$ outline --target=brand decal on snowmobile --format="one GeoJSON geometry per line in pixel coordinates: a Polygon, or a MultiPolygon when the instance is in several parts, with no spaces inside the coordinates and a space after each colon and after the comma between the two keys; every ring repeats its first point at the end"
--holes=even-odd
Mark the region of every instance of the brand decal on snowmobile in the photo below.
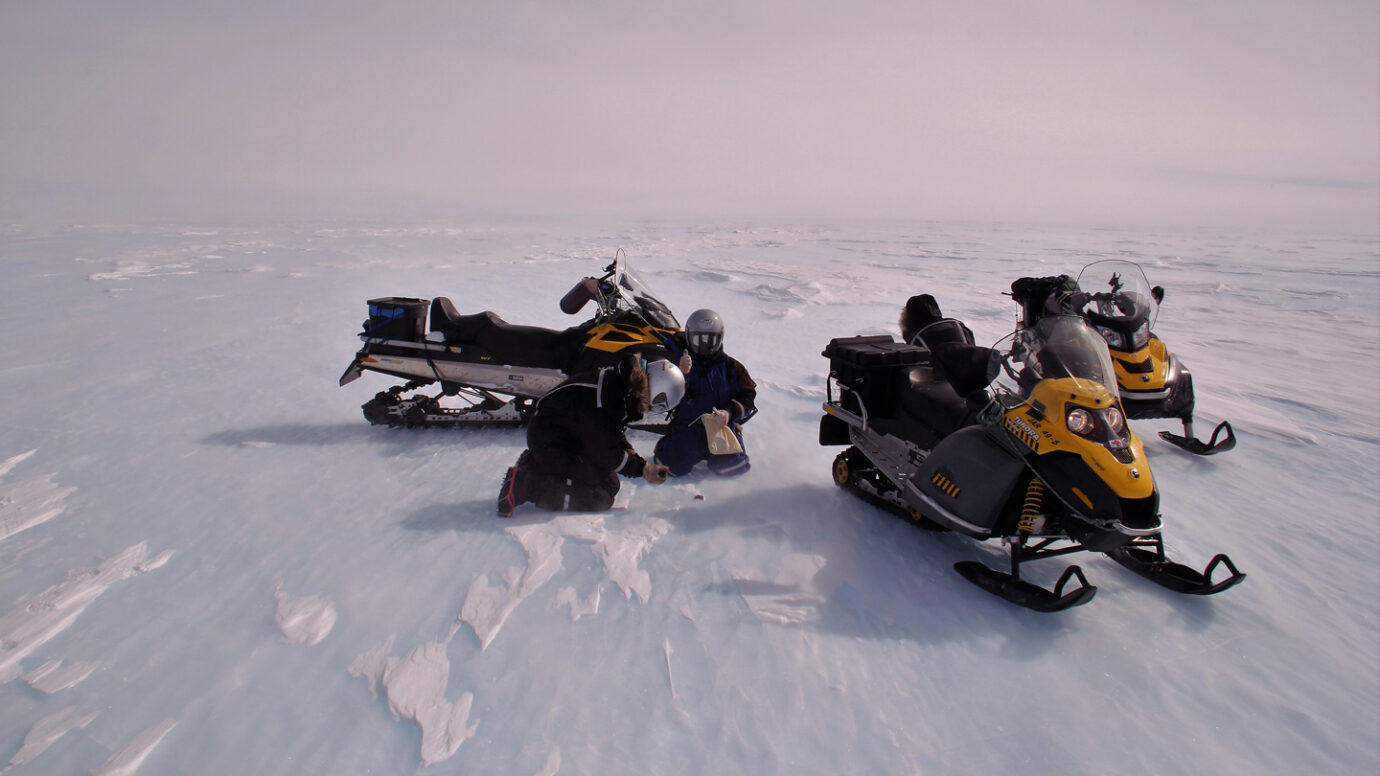
{"type": "Polygon", "coordinates": [[[1006,429],[1034,452],[1039,453],[1039,434],[1032,427],[1019,417],[1008,417],[1005,424],[1006,429]]]}

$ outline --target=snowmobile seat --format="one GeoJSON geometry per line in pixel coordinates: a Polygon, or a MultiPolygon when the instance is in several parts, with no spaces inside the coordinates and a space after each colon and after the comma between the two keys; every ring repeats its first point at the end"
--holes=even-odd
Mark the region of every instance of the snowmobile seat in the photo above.
{"type": "Polygon", "coordinates": [[[974,423],[975,409],[970,401],[960,396],[935,368],[927,366],[916,366],[905,370],[899,375],[898,398],[895,415],[875,422],[878,430],[910,441],[930,451],[942,439],[962,427],[974,423]]]}
{"type": "Polygon", "coordinates": [[[461,316],[449,298],[445,297],[437,297],[432,300],[430,311],[429,331],[444,333],[457,327],[456,321],[461,316]]]}
{"type": "Polygon", "coordinates": [[[462,346],[462,353],[469,351],[477,360],[508,365],[569,370],[588,335],[581,327],[559,330],[511,324],[492,311],[460,315],[447,297],[436,297],[432,303],[432,330],[442,332],[447,344],[462,346]]]}
{"type": "Polygon", "coordinates": [[[931,349],[942,343],[959,343],[971,345],[975,342],[971,330],[962,322],[952,318],[943,318],[927,325],[916,333],[919,343],[931,349]]]}
{"type": "Polygon", "coordinates": [[[947,342],[936,345],[933,351],[933,357],[941,376],[959,396],[966,397],[976,394],[987,386],[997,377],[999,370],[999,362],[993,358],[994,352],[992,348],[957,342],[947,342]]]}

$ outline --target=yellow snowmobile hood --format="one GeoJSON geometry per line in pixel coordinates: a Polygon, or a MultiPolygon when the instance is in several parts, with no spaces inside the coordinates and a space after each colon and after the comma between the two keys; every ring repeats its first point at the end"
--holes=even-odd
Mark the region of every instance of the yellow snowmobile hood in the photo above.
{"type": "MultiPolygon", "coordinates": [[[[1116,394],[1098,383],[1067,377],[1045,380],[1034,387],[1027,402],[1008,410],[1003,417],[1003,428],[1039,456],[1059,451],[1076,453],[1088,464],[1117,496],[1124,499],[1144,499],[1155,493],[1154,479],[1144,455],[1142,441],[1127,427],[1129,463],[1122,463],[1107,445],[1076,433],[1068,428],[1066,417],[1074,407],[1084,407],[1100,417],[1102,411],[1119,404],[1116,394]]],[[[1074,493],[1090,510],[1093,506],[1087,494],[1074,493]]]]}

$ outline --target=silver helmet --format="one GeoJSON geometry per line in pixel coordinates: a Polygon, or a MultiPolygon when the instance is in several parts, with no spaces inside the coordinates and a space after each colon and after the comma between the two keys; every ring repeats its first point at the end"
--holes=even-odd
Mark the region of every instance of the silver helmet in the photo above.
{"type": "Polygon", "coordinates": [[[708,309],[700,309],[691,314],[685,326],[686,338],[690,352],[696,356],[707,357],[715,356],[722,352],[725,326],[721,316],[715,311],[708,309]]]}
{"type": "Polygon", "coordinates": [[[667,413],[679,404],[685,393],[685,383],[684,376],[679,367],[664,358],[646,363],[645,370],[648,379],[649,413],[667,413]]]}

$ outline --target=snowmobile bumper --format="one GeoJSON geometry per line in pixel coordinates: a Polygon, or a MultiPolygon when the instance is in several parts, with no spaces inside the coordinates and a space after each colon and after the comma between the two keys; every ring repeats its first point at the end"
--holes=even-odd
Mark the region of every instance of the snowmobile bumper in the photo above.
{"type": "Polygon", "coordinates": [[[360,359],[357,357],[344,372],[339,379],[339,386],[343,387],[362,376],[363,372],[361,365],[360,359]]]}

